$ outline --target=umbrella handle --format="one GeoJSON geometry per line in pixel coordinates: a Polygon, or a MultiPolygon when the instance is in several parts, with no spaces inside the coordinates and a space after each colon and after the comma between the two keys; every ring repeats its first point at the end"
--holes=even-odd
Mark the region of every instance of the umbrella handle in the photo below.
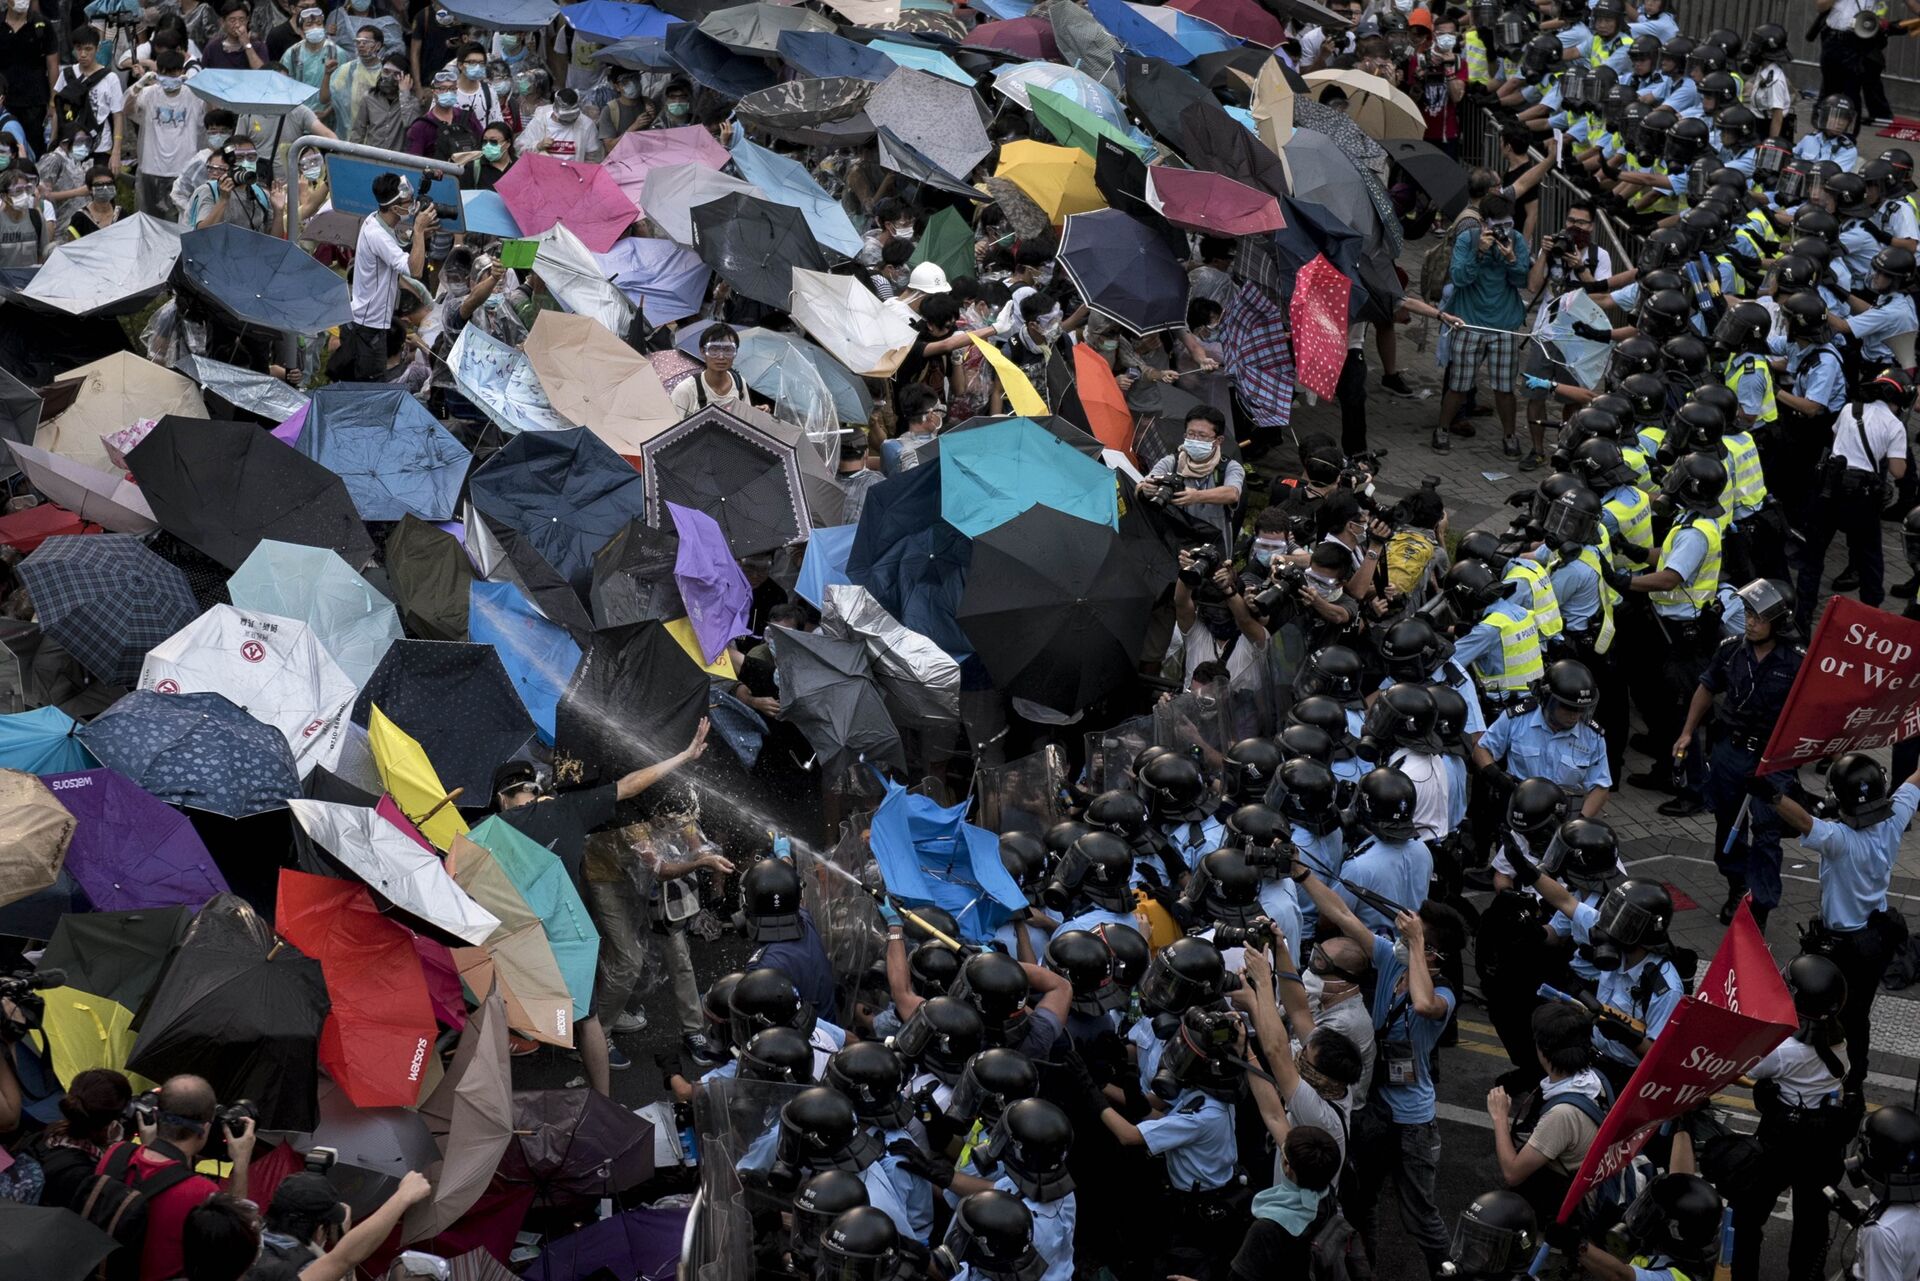
{"type": "Polygon", "coordinates": [[[431,820],[442,809],[463,795],[465,787],[457,787],[448,793],[418,820],[416,825],[423,825],[431,820]]]}

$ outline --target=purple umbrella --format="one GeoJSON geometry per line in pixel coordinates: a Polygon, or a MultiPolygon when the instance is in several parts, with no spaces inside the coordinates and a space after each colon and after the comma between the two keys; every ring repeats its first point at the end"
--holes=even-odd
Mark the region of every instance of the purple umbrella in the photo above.
{"type": "Polygon", "coordinates": [[[666,506],[680,539],[674,574],[705,661],[711,663],[732,639],[747,633],[752,592],[716,520],[700,511],[669,502],[666,506]]]}
{"type": "Polygon", "coordinates": [[[683,1208],[662,1209],[644,1208],[620,1213],[552,1242],[526,1273],[526,1281],[579,1281],[603,1269],[610,1275],[642,1281],[667,1281],[675,1275],[687,1211],[683,1208]]]}
{"type": "Polygon", "coordinates": [[[43,781],[78,821],[64,865],[97,911],[130,911],[176,905],[198,908],[214,895],[230,888],[187,817],[148,793],[130,779],[110,768],[43,776],[43,781]]]}

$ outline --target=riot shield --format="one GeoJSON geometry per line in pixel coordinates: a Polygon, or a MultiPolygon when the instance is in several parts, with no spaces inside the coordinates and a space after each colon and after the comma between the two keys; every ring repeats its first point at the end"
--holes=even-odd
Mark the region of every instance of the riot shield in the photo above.
{"type": "Polygon", "coordinates": [[[978,802],[976,823],[994,833],[1023,832],[1038,836],[1066,816],[1063,798],[1067,768],[1063,750],[1057,745],[1049,744],[1041,751],[1002,766],[980,768],[974,776],[978,802]]]}

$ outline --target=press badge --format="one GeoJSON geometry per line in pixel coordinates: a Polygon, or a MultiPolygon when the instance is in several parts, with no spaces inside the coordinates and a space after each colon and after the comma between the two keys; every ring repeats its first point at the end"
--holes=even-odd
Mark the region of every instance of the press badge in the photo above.
{"type": "Polygon", "coordinates": [[[1385,1063],[1387,1084],[1397,1086],[1411,1086],[1417,1084],[1415,1057],[1410,1042],[1403,1040],[1383,1042],[1378,1049],[1385,1063]]]}

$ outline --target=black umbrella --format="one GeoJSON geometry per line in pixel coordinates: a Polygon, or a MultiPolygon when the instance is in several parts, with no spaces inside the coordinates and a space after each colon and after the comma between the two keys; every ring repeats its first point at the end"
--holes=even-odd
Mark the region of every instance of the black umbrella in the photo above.
{"type": "Polygon", "coordinates": [[[650,620],[597,631],[556,706],[555,755],[578,762],[584,777],[612,779],[675,754],[688,744],[707,708],[709,677],[660,621],[650,620]]]}
{"type": "Polygon", "coordinates": [[[42,969],[60,969],[66,976],[65,986],[115,1002],[131,1012],[138,1011],[168,966],[193,917],[193,910],[183,905],[114,912],[89,912],[67,916],[55,931],[39,963],[42,969]]]}
{"type": "Polygon", "coordinates": [[[583,645],[595,626],[578,593],[543,557],[528,537],[494,517],[474,511],[469,503],[465,519],[469,549],[480,548],[484,579],[511,583],[551,621],[569,631],[577,643],[583,645]]]}
{"type": "Polygon", "coordinates": [[[263,538],[335,550],[351,567],[363,567],[374,557],[374,545],[341,478],[253,425],[228,421],[206,421],[167,416],[126,457],[159,524],[229,569],[238,568],[263,538]]]}
{"type": "Polygon", "coordinates": [[[91,1275],[96,1267],[118,1247],[114,1237],[65,1206],[28,1205],[12,1200],[0,1200],[0,1275],[44,1281],[78,1281],[91,1275]]]}
{"type": "Polygon", "coordinates": [[[850,75],[793,79],[747,95],[735,105],[736,114],[750,127],[775,128],[794,128],[847,120],[861,112],[873,91],[873,82],[850,75]]]}
{"type": "Polygon", "coordinates": [[[292,242],[232,224],[218,224],[184,234],[174,276],[177,284],[216,306],[238,323],[298,334],[315,334],[350,321],[348,282],[292,242]]]}
{"type": "Polygon", "coordinates": [[[754,127],[772,138],[802,146],[830,148],[839,147],[855,147],[874,139],[876,130],[864,111],[857,111],[849,117],[807,125],[789,125],[758,121],[754,127]]]}
{"type": "Polygon", "coordinates": [[[1426,193],[1444,220],[1450,221],[1464,208],[1468,200],[1466,170],[1431,143],[1412,139],[1388,139],[1381,142],[1391,161],[1417,186],[1426,193]]]}
{"type": "Polygon", "coordinates": [[[1189,105],[1202,102],[1220,110],[1218,100],[1193,74],[1161,59],[1128,53],[1121,58],[1127,104],[1151,132],[1176,149],[1184,146],[1180,114],[1189,105]]]}
{"type": "Polygon", "coordinates": [[[1151,228],[1177,259],[1184,260],[1188,251],[1187,235],[1167,221],[1146,199],[1144,194],[1148,179],[1147,165],[1131,150],[1108,138],[1098,139],[1095,160],[1095,183],[1111,207],[1122,211],[1151,228]]]}
{"type": "Polygon", "coordinates": [[[232,573],[229,569],[165,530],[160,530],[146,536],[148,547],[159,557],[179,570],[185,577],[199,611],[203,612],[217,604],[232,604],[228,583],[232,573]]]}
{"type": "Polygon", "coordinates": [[[513,1139],[501,1161],[498,1177],[507,1184],[533,1184],[539,1191],[542,1204],[588,1203],[636,1187],[651,1177],[655,1168],[652,1124],[603,1095],[586,1088],[516,1091],[513,1096],[513,1139]]]}
{"type": "Polygon", "coordinates": [[[670,529],[656,529],[636,519],[615,535],[595,557],[591,593],[593,618],[600,627],[611,627],[653,619],[667,621],[687,614],[674,574],[679,544],[677,534],[670,529]]]}
{"type": "Polygon", "coordinates": [[[672,523],[662,504],[671,503],[701,511],[714,519],[727,539],[728,549],[737,557],[792,544],[806,538],[811,530],[795,446],[717,407],[708,407],[642,445],[650,518],[661,528],[672,523]]]}
{"type": "Polygon", "coordinates": [[[61,643],[94,675],[107,682],[130,687],[137,683],[147,651],[193,621],[199,611],[183,574],[150,551],[131,534],[51,536],[17,567],[20,578],[30,592],[43,633],[61,643]]]}
{"type": "Polygon", "coordinates": [[[391,587],[408,634],[429,640],[464,641],[468,639],[468,617],[473,571],[465,549],[453,535],[410,514],[393,526],[385,546],[385,562],[391,587]]]}
{"type": "Polygon", "coordinates": [[[583,595],[590,587],[593,557],[611,536],[645,511],[646,484],[629,463],[585,428],[553,432],[521,432],[476,471],[469,482],[470,506],[524,536],[551,567],[583,595]]]}
{"type": "Polygon", "coordinates": [[[685,23],[669,28],[664,40],[666,52],[694,82],[729,100],[735,100],[775,84],[776,77],[765,60],[737,54],[693,25],[699,19],[691,19],[685,23]]]}
{"type": "Polygon", "coordinates": [[[51,314],[12,300],[0,302],[0,366],[30,387],[43,387],[69,371],[115,353],[132,350],[132,344],[118,318],[102,316],[74,317],[51,314]]]}
{"type": "Polygon", "coordinates": [[[1139,335],[1185,325],[1189,284],[1181,264],[1151,227],[1115,209],[1068,216],[1057,258],[1090,308],[1139,335]]]}
{"type": "Polygon", "coordinates": [[[862,642],[773,626],[766,636],[774,655],[781,708],[778,719],[795,724],[807,738],[829,776],[836,776],[848,767],[867,760],[905,770],[904,749],[862,642]]]}
{"type": "Polygon", "coordinates": [[[1286,167],[1276,154],[1213,101],[1186,105],[1181,111],[1182,152],[1192,167],[1226,176],[1280,198],[1289,195],[1292,190],[1286,167]]]}
{"type": "Polygon", "coordinates": [[[330,1004],[319,963],[273,937],[271,928],[237,897],[217,895],[199,914],[152,997],[126,1066],[155,1081],[183,1072],[205,1077],[222,1102],[251,1101],[258,1113],[259,1129],[309,1131],[318,1120],[318,1038],[330,1004]]]}
{"type": "Polygon", "coordinates": [[[699,256],[741,295],[782,311],[790,305],[794,267],[825,273],[830,264],[798,208],[735,192],[697,206],[692,211],[693,241],[699,256]]]}
{"type": "Polygon", "coordinates": [[[353,720],[364,727],[373,705],[421,744],[446,788],[464,787],[467,804],[484,805],[490,800],[493,770],[522,750],[537,732],[495,649],[490,645],[428,640],[400,640],[389,648],[354,704],[353,720]]]}
{"type": "MultiPolygon", "coordinates": [[[[43,403],[38,393],[0,367],[0,442],[13,441],[29,445],[33,442],[40,420],[43,403]]],[[[0,472],[10,473],[17,469],[8,451],[0,449],[0,472]]]]}
{"type": "Polygon", "coordinates": [[[1149,588],[1136,557],[1113,529],[1039,505],[974,539],[972,561],[958,619],[995,684],[1005,692],[1065,713],[1079,711],[1131,680],[1157,593],[1149,588]]]}
{"type": "MultiPolygon", "coordinates": [[[[1250,104],[1252,92],[1251,85],[1237,73],[1244,72],[1247,77],[1256,78],[1269,60],[1275,60],[1270,50],[1255,45],[1244,45],[1238,48],[1197,56],[1188,69],[1207,88],[1236,105],[1244,107],[1250,104]]],[[[1300,74],[1283,61],[1279,61],[1280,72],[1289,86],[1297,93],[1307,94],[1312,91],[1300,74]]]]}

